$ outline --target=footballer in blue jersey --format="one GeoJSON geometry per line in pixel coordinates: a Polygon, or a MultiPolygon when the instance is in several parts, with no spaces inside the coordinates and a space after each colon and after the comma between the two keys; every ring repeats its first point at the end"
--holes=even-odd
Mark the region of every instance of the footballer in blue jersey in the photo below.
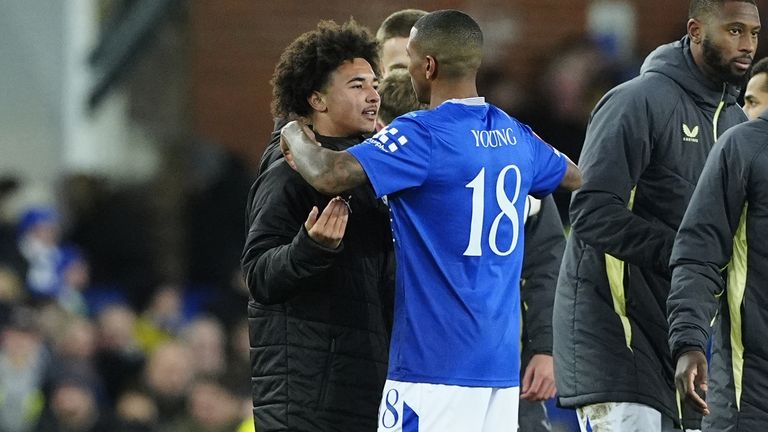
{"type": "Polygon", "coordinates": [[[519,282],[522,259],[524,213],[527,194],[541,196],[549,194],[560,184],[566,169],[566,160],[561,154],[535,136],[530,129],[479,97],[445,102],[433,110],[419,111],[401,117],[362,144],[348,150],[360,163],[378,196],[387,195],[391,210],[398,267],[395,309],[388,378],[401,381],[485,387],[511,387],[519,385],[520,320],[519,282]]]}
{"type": "Polygon", "coordinates": [[[523,230],[526,195],[544,196],[559,186],[574,190],[582,184],[578,168],[566,157],[542,141],[528,128],[478,96],[475,82],[482,55],[482,33],[476,22],[464,13],[452,10],[431,12],[417,21],[408,40],[409,72],[418,99],[432,109],[405,114],[362,144],[337,153],[317,145],[308,129],[294,120],[283,129],[281,146],[287,160],[316,190],[334,195],[369,180],[378,196],[388,195],[398,264],[394,322],[388,378],[379,411],[379,431],[479,431],[516,430],[519,394],[520,322],[519,280],[523,253],[523,230]]]}

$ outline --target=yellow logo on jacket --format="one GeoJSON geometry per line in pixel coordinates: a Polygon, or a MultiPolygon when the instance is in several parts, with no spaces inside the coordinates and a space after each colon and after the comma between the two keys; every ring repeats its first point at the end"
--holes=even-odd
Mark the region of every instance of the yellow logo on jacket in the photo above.
{"type": "Polygon", "coordinates": [[[683,140],[689,142],[693,142],[698,143],[699,126],[696,126],[692,129],[686,124],[684,122],[682,126],[684,135],[683,140]]]}

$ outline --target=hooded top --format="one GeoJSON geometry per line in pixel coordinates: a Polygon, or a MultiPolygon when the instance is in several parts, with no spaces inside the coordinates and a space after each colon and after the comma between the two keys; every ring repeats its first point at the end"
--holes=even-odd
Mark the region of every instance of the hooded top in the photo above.
{"type": "Polygon", "coordinates": [[[713,113],[718,108],[720,101],[724,100],[726,104],[736,104],[736,100],[740,92],[740,87],[716,82],[707,78],[695,63],[690,50],[690,42],[687,36],[680,41],[660,46],[650,53],[641,66],[640,76],[649,73],[657,73],[665,76],[672,80],[701,108],[709,107],[713,113]]]}
{"type": "MultiPolygon", "coordinates": [[[[667,342],[666,299],[670,288],[669,261],[674,238],[708,154],[718,135],[747,118],[736,102],[738,88],[709,80],[694,63],[687,35],[680,41],[659,47],[647,57],[639,76],[613,89],[604,96],[592,113],[579,166],[583,175],[583,187],[574,194],[570,209],[572,234],[568,241],[559,277],[554,312],[554,350],[557,386],[561,404],[570,407],[603,402],[634,402],[651,406],[672,419],[679,419],[673,384],[673,366],[667,342]]],[[[688,427],[698,425],[694,418],[688,427]]]]}

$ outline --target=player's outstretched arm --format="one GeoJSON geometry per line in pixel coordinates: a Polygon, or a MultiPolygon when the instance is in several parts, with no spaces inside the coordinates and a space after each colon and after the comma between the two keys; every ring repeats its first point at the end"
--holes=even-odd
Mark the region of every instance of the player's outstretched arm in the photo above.
{"type": "Polygon", "coordinates": [[[564,188],[570,191],[574,191],[578,189],[582,186],[582,176],[580,171],[577,165],[572,162],[567,156],[563,155],[565,157],[567,164],[567,169],[562,181],[560,187],[564,188]]]}
{"type": "Polygon", "coordinates": [[[311,131],[297,121],[291,121],[283,128],[281,134],[281,147],[288,163],[311,185],[320,192],[329,195],[334,195],[353,188],[366,182],[368,178],[359,162],[352,155],[345,151],[335,151],[323,148],[315,140],[310,137],[311,131]]]}

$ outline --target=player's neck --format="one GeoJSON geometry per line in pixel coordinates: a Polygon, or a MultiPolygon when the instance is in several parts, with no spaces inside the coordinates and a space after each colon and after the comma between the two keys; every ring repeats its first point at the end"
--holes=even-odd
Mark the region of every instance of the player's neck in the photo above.
{"type": "Polygon", "coordinates": [[[476,84],[474,79],[470,80],[464,79],[462,80],[436,81],[432,84],[430,96],[430,108],[434,108],[446,101],[452,99],[462,99],[466,98],[477,97],[478,95],[476,84]]]}

